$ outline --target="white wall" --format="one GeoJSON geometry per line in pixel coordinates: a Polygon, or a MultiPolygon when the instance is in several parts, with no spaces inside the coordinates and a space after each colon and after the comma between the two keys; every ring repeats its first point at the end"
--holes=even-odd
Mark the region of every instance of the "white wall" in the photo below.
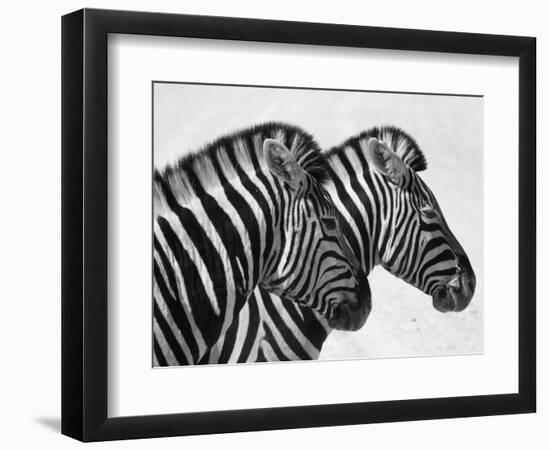
{"type": "MultiPolygon", "coordinates": [[[[84,3],[64,1],[50,2],[4,2],[1,19],[2,76],[1,191],[3,219],[0,223],[2,300],[0,335],[2,366],[0,388],[0,440],[4,448],[35,447],[72,448],[79,444],[58,434],[60,411],[60,56],[60,16],[82,6],[313,21],[538,36],[538,96],[539,150],[549,138],[542,107],[543,99],[548,106],[548,75],[550,60],[550,33],[543,1],[484,2],[465,0],[459,2],[389,1],[370,4],[341,0],[327,4],[280,0],[268,3],[242,0],[189,2],[173,1],[114,0],[106,2],[90,0],[84,3]]],[[[118,447],[211,448],[223,445],[229,448],[293,448],[309,444],[325,448],[348,445],[373,448],[392,448],[400,446],[428,449],[444,447],[448,449],[481,448],[488,445],[498,448],[547,448],[550,440],[546,429],[550,416],[550,391],[543,381],[548,379],[550,357],[545,353],[550,331],[540,327],[548,318],[548,307],[540,302],[539,319],[539,414],[529,415],[299,430],[127,442],[117,443],[118,447]]],[[[543,168],[550,163],[548,154],[541,151],[539,159],[539,230],[548,219],[542,199],[550,184],[542,178],[543,168]]],[[[540,253],[550,248],[549,236],[540,234],[539,240],[540,253]]],[[[539,275],[548,270],[548,259],[539,257],[539,275]]],[[[549,287],[540,283],[539,297],[543,298],[549,287]]]]}

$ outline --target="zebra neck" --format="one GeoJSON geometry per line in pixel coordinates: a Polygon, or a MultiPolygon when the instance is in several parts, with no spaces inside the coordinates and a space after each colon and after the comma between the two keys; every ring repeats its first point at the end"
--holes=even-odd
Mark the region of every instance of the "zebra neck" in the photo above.
{"type": "Polygon", "coordinates": [[[180,317],[178,328],[189,333],[182,338],[188,346],[191,341],[191,361],[198,361],[216,341],[220,334],[226,331],[244,305],[248,296],[257,284],[262,268],[262,253],[265,246],[266,222],[261,213],[248,207],[244,211],[218,192],[204,193],[200,198],[182,205],[165,189],[162,202],[155,201],[155,227],[154,231],[155,261],[155,300],[161,310],[166,310],[171,302],[179,304],[181,310],[176,316],[180,317]]]}
{"type": "Polygon", "coordinates": [[[387,183],[370,168],[364,156],[360,150],[360,141],[336,151],[329,151],[330,182],[327,188],[339,214],[343,232],[351,246],[367,275],[380,263],[388,237],[388,231],[390,226],[387,212],[390,204],[392,193],[387,183]]]}
{"type": "Polygon", "coordinates": [[[394,191],[385,178],[376,173],[367,166],[364,168],[363,177],[367,185],[370,186],[371,191],[362,196],[363,208],[371,210],[371,216],[368,217],[369,237],[371,251],[369,265],[363,266],[368,269],[367,274],[371,271],[378,265],[382,263],[391,236],[394,231],[392,209],[394,191]]]}

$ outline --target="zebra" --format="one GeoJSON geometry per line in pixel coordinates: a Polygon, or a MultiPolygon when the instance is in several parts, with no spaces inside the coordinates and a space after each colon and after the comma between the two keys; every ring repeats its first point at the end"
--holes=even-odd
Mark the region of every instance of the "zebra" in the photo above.
{"type": "MultiPolygon", "coordinates": [[[[468,306],[475,292],[476,278],[466,253],[451,231],[434,195],[418,173],[427,169],[427,160],[415,140],[402,129],[392,126],[378,126],[369,129],[324,152],[328,161],[329,182],[327,188],[337,208],[344,235],[368,276],[377,264],[432,297],[433,307],[440,312],[461,311],[468,306]]],[[[258,289],[253,294],[238,318],[217,344],[215,355],[210,357],[210,363],[225,363],[317,359],[330,330],[326,320],[314,311],[306,310],[297,305],[258,289]]]]}
{"type": "Polygon", "coordinates": [[[335,208],[323,186],[328,179],[325,159],[311,135],[296,127],[280,123],[267,123],[242,130],[220,138],[197,152],[181,158],[178,162],[154,173],[153,180],[154,229],[153,238],[153,366],[196,364],[209,358],[210,350],[227,331],[255,288],[259,285],[266,291],[286,298],[318,313],[332,329],[355,330],[364,324],[370,311],[370,293],[367,278],[346,241],[342,238],[335,208]]]}

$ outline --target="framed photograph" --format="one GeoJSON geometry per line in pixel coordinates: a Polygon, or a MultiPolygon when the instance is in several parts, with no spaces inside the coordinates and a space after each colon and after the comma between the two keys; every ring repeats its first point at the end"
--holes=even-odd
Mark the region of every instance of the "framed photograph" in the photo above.
{"type": "Polygon", "coordinates": [[[535,412],[536,400],[536,194],[535,38],[231,18],[84,9],[62,17],[62,284],[62,433],[83,441],[92,441],[535,412]]]}

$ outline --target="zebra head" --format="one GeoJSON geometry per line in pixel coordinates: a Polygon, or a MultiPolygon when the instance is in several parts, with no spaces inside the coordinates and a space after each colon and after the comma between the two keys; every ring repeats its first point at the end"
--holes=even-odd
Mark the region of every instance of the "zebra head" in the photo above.
{"type": "Polygon", "coordinates": [[[270,263],[261,285],[268,291],[316,311],[326,318],[331,328],[343,330],[356,330],[364,326],[371,309],[370,290],[366,276],[342,234],[334,205],[322,184],[321,179],[308,169],[313,164],[322,165],[326,161],[319,151],[296,150],[292,151],[279,140],[270,138],[264,141],[263,147],[266,164],[277,183],[282,198],[278,223],[279,252],[270,263]]]}
{"type": "Polygon", "coordinates": [[[381,209],[383,228],[379,252],[382,265],[392,273],[418,288],[432,297],[433,305],[436,310],[443,312],[464,310],[469,304],[474,294],[476,283],[476,278],[466,253],[451,231],[434,195],[416,171],[426,169],[426,163],[423,155],[409,136],[399,130],[382,128],[378,137],[371,137],[362,141],[361,146],[375,179],[383,186],[380,190],[385,198],[382,203],[388,207],[381,209]]]}

